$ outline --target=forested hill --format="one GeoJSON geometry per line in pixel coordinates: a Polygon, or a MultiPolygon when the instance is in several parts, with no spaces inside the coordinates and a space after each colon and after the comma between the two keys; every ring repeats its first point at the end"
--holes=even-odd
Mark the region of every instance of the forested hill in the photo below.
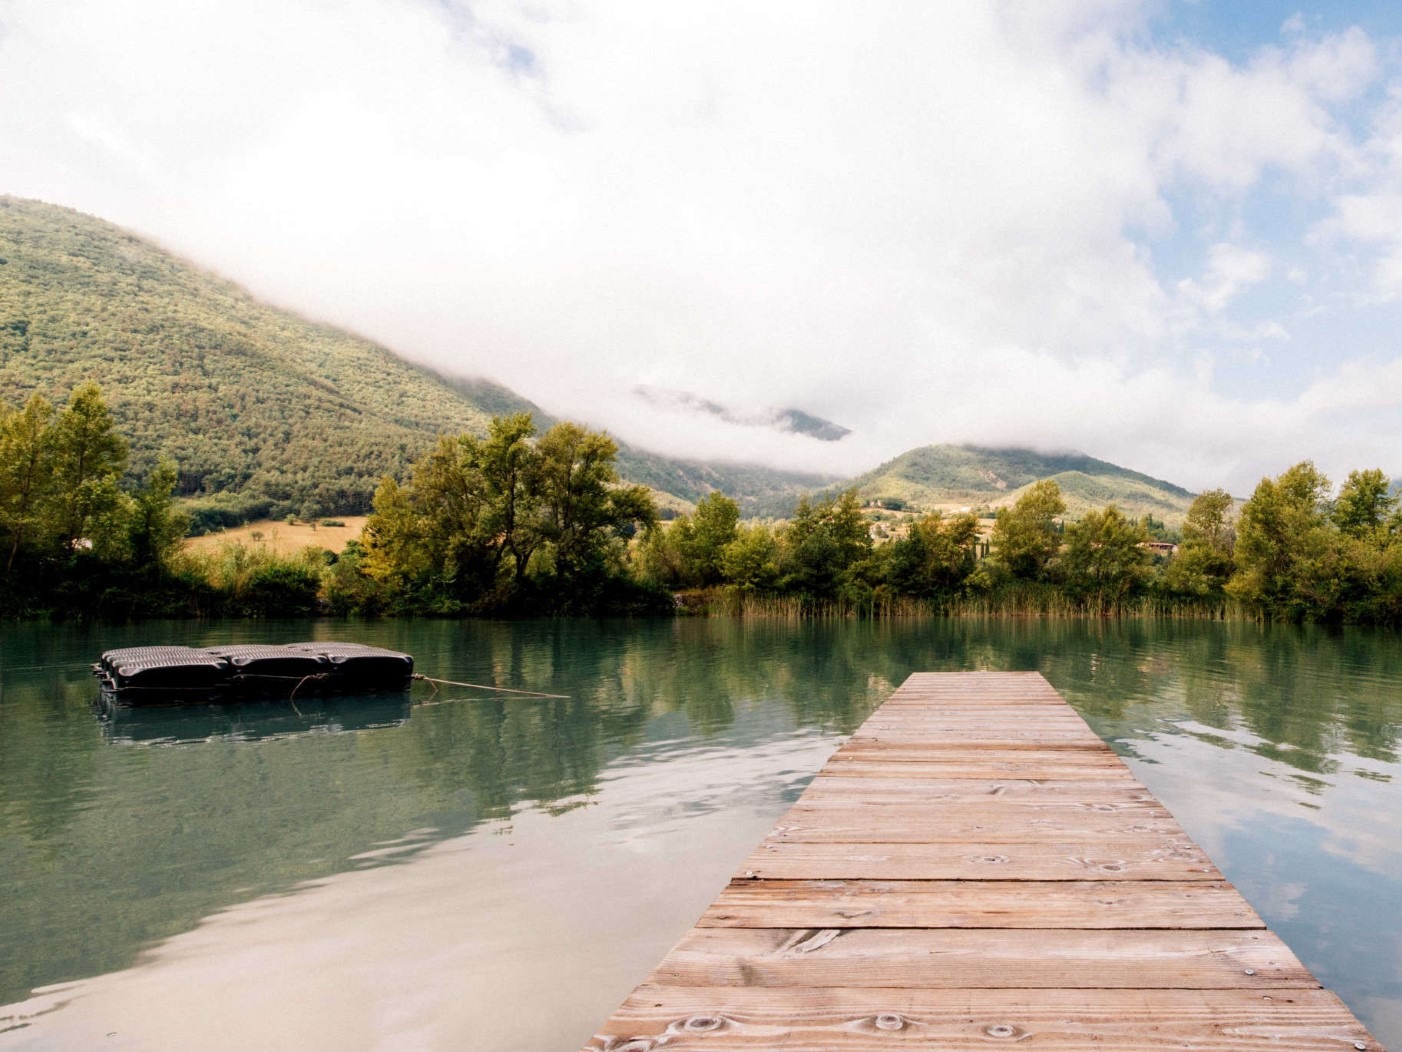
{"type": "MultiPolygon", "coordinates": [[[[548,423],[529,402],[491,381],[448,379],[401,359],[383,346],[261,303],[232,283],[188,264],[127,231],[64,207],[0,196],[0,400],[16,406],[37,388],[61,404],[78,382],[96,380],[132,450],[132,473],[141,476],[164,453],[179,463],[179,493],[233,492],[316,514],[364,510],[380,476],[398,475],[443,432],[482,431],[491,415],[525,410],[548,423]]],[[[747,503],[822,485],[830,479],[756,469],[678,462],[627,449],[619,462],[628,478],[690,502],[718,487],[747,503]]]]}
{"type": "Polygon", "coordinates": [[[895,500],[926,509],[956,505],[1001,507],[1012,504],[1025,487],[1044,478],[1058,482],[1071,518],[1113,502],[1130,517],[1149,515],[1175,523],[1181,520],[1194,496],[1183,487],[1080,454],[1045,454],[1025,449],[997,449],[969,446],[935,445],[912,450],[845,484],[855,487],[863,498],[895,500]]]}

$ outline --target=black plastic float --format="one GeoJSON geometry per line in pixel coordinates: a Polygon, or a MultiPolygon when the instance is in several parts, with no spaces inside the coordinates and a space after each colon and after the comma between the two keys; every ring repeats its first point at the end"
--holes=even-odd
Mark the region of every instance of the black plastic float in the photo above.
{"type": "Polygon", "coordinates": [[[106,701],[127,705],[166,705],[294,696],[307,693],[330,694],[408,691],[414,678],[412,655],[356,643],[299,643],[288,645],[246,644],[204,648],[173,646],[132,647],[105,652],[93,667],[106,701]]]}

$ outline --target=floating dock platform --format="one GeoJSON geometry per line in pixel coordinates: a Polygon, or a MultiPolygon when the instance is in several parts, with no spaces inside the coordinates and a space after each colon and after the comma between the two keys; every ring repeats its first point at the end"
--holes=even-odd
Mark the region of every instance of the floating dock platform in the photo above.
{"type": "Polygon", "coordinates": [[[1101,1049],[1131,1052],[1166,1049],[1381,1052],[1382,1047],[1275,935],[1159,802],[1039,673],[913,674],[834,755],[698,922],[587,1045],[588,1052],[787,1049],[802,1052],[876,1050],[1101,1049]]]}
{"type": "Polygon", "coordinates": [[[330,694],[407,691],[413,680],[413,656],[395,651],[348,642],[307,642],[282,645],[246,644],[204,648],[177,646],[139,646],[106,651],[91,669],[99,681],[101,702],[106,705],[139,706],[199,704],[296,695],[299,691],[330,694]]]}

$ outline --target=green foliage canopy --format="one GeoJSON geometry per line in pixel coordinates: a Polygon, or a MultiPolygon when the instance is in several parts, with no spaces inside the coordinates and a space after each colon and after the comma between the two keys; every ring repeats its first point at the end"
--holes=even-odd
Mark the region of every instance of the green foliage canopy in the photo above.
{"type": "Polygon", "coordinates": [[[1330,481],[1307,460],[1291,468],[1275,479],[1262,479],[1241,512],[1235,548],[1237,573],[1227,587],[1230,595],[1268,610],[1272,615],[1292,620],[1307,619],[1312,610],[1333,610],[1337,598],[1339,553],[1329,499],[1330,481]]]}
{"type": "Polygon", "coordinates": [[[1043,579],[1062,542],[1057,520],[1065,511],[1065,504],[1058,485],[1054,481],[1045,480],[1033,484],[1010,509],[999,509],[991,537],[995,564],[1017,579],[1033,581],[1043,579]]]}
{"type": "Polygon", "coordinates": [[[1074,596],[1086,600],[1091,609],[1104,613],[1111,613],[1147,581],[1151,558],[1145,546],[1149,536],[1143,526],[1129,522],[1119,510],[1112,505],[1102,510],[1089,512],[1081,520],[1068,526],[1065,532],[1065,550],[1060,557],[1059,569],[1066,587],[1074,596]]]}
{"type": "Polygon", "coordinates": [[[652,497],[644,487],[620,485],[614,463],[617,447],[607,435],[559,422],[537,439],[530,416],[519,414],[492,420],[485,440],[470,434],[441,437],[435,449],[414,467],[411,481],[403,486],[386,477],[375,495],[375,511],[365,528],[365,571],[406,596],[409,605],[442,612],[502,610],[543,604],[552,610],[592,609],[604,602],[611,583],[623,577],[626,542],[638,529],[652,529],[657,519],[652,497]]]}

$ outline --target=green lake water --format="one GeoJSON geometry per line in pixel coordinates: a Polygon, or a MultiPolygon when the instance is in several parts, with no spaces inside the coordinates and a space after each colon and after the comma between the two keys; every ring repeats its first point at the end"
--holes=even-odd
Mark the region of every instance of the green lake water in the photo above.
{"type": "Polygon", "coordinates": [[[801,624],[685,620],[665,622],[147,624],[125,628],[0,625],[0,1049],[577,1049],[692,922],[844,737],[913,670],[1039,669],[1135,770],[1293,950],[1390,1047],[1402,1049],[1402,637],[1395,633],[1193,623],[991,621],[801,624]],[[567,699],[508,698],[457,686],[387,697],[95,716],[89,664],[106,648],[147,643],[283,642],[306,638],[351,639],[409,651],[428,676],[568,695],[567,699]]]}

